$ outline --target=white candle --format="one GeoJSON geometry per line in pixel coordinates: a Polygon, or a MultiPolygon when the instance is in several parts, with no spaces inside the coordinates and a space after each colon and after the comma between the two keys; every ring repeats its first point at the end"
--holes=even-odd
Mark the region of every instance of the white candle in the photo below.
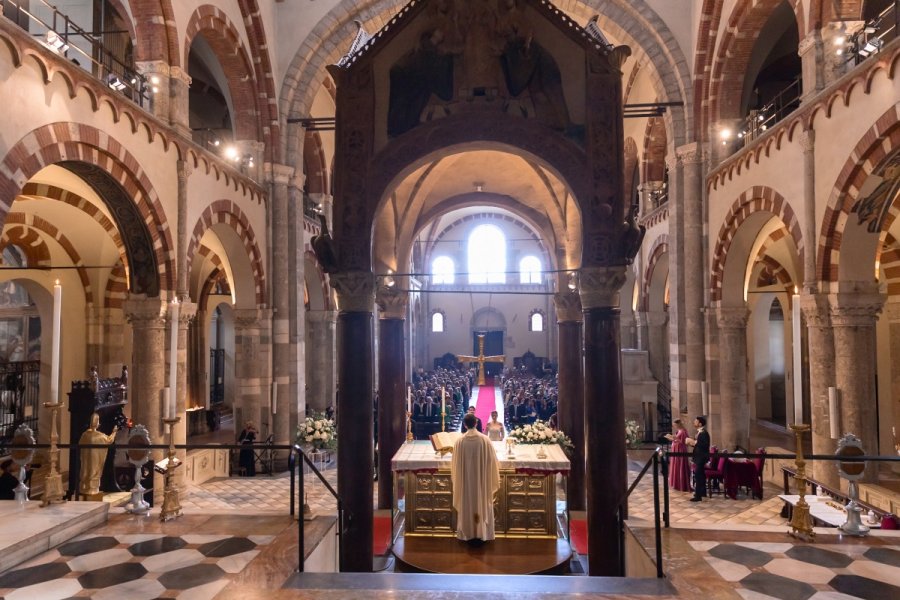
{"type": "Polygon", "coordinates": [[[839,439],[841,426],[840,421],[839,403],[840,399],[839,390],[835,387],[828,387],[829,418],[830,424],[830,435],[832,439],[839,439]]]}
{"type": "Polygon", "coordinates": [[[802,368],[802,342],[801,319],[800,297],[795,291],[791,299],[791,303],[792,321],[791,325],[792,335],[792,362],[793,396],[794,422],[798,424],[803,422],[803,391],[802,368]]]}
{"type": "Polygon", "coordinates": [[[61,316],[61,286],[57,278],[54,285],[53,298],[52,337],[51,366],[50,397],[50,402],[54,404],[58,403],[58,396],[60,356],[60,338],[61,316]]]}
{"type": "Polygon", "coordinates": [[[160,392],[160,396],[162,409],[161,414],[163,419],[167,419],[171,418],[170,409],[171,411],[170,398],[170,391],[168,387],[164,387],[160,392]]]}
{"type": "Polygon", "coordinates": [[[170,407],[168,418],[175,418],[175,408],[177,400],[177,367],[178,335],[179,317],[180,307],[177,299],[174,299],[170,305],[169,318],[170,316],[170,358],[169,387],[169,403],[170,407]]]}
{"type": "Polygon", "coordinates": [[[442,396],[441,398],[442,414],[446,414],[445,398],[446,392],[445,394],[445,389],[446,388],[442,387],[442,396]]]}
{"type": "Polygon", "coordinates": [[[407,412],[411,414],[412,406],[411,387],[408,386],[407,403],[407,412]]]}

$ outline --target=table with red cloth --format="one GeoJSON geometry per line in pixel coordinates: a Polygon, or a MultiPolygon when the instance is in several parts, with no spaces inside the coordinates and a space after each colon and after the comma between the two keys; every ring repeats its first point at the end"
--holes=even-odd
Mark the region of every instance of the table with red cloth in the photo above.
{"type": "Polygon", "coordinates": [[[759,474],[754,463],[748,460],[737,460],[728,458],[725,465],[723,480],[724,492],[726,496],[732,499],[736,499],[739,487],[747,487],[751,489],[753,498],[762,499],[762,486],[759,474]]]}

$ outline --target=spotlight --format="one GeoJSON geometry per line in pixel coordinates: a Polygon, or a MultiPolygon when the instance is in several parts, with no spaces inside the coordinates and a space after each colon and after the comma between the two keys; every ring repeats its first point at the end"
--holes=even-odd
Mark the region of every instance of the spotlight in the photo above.
{"type": "Polygon", "coordinates": [[[52,30],[49,30],[46,35],[46,43],[51,49],[58,53],[63,53],[68,50],[69,46],[63,38],[56,32],[52,30]]]}
{"type": "Polygon", "coordinates": [[[727,128],[720,131],[720,138],[724,141],[730,140],[732,135],[732,131],[727,128]]]}
{"type": "Polygon", "coordinates": [[[838,46],[842,46],[846,42],[846,38],[843,36],[838,36],[834,38],[834,44],[838,46]]]}
{"type": "Polygon", "coordinates": [[[118,77],[111,74],[108,78],[107,82],[109,87],[114,90],[120,92],[126,88],[126,84],[118,77]]]}
{"type": "Polygon", "coordinates": [[[224,156],[228,159],[234,161],[238,160],[239,154],[237,148],[233,146],[227,146],[224,151],[224,156]]]}

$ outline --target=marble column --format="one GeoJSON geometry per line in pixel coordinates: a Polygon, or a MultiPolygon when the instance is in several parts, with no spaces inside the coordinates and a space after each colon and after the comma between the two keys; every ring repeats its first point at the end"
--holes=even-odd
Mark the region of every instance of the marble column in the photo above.
{"type": "Polygon", "coordinates": [[[291,403],[290,385],[292,370],[291,366],[290,313],[290,286],[286,283],[292,279],[289,268],[289,255],[290,245],[288,203],[288,185],[295,169],[281,165],[272,165],[271,176],[272,186],[271,209],[271,237],[272,257],[271,276],[273,282],[280,282],[272,286],[271,298],[273,311],[272,330],[273,379],[278,391],[273,391],[276,398],[276,410],[272,417],[272,429],[276,444],[289,444],[293,439],[291,428],[291,411],[289,407],[291,403]]]}
{"type": "Polygon", "coordinates": [[[289,390],[290,422],[289,431],[293,434],[306,415],[305,367],[306,363],[306,324],[304,295],[305,291],[305,260],[303,196],[302,191],[305,180],[304,174],[296,175],[290,179],[288,188],[289,196],[289,247],[288,268],[293,277],[287,279],[290,283],[289,304],[290,308],[289,337],[291,352],[289,371],[289,390]]]}
{"type": "Polygon", "coordinates": [[[705,361],[703,299],[703,257],[702,253],[703,227],[702,207],[703,201],[703,185],[702,174],[703,154],[698,143],[678,147],[678,154],[683,166],[683,202],[684,206],[683,239],[683,265],[685,336],[685,375],[687,406],[689,415],[697,415],[702,414],[701,383],[705,378],[705,361]]]}
{"type": "Polygon", "coordinates": [[[554,298],[558,327],[558,423],[560,430],[569,435],[574,447],[571,458],[571,466],[567,482],[567,501],[569,510],[585,511],[585,464],[584,387],[581,352],[583,315],[579,295],[574,292],[555,293],[554,298]]]}
{"type": "Polygon", "coordinates": [[[584,320],[583,354],[584,360],[584,417],[587,525],[589,552],[589,576],[624,576],[623,561],[618,515],[625,502],[627,468],[624,423],[624,401],[622,384],[619,330],[619,291],[626,280],[625,267],[583,268],[580,273],[580,294],[584,320]]]}
{"type": "Polygon", "coordinates": [[[188,139],[192,139],[192,133],[189,122],[190,118],[189,107],[189,92],[192,79],[185,70],[180,67],[169,67],[169,95],[168,120],[170,125],[183,136],[188,139]]]}
{"type": "Polygon", "coordinates": [[[306,393],[308,410],[324,412],[328,406],[334,406],[335,400],[334,391],[335,369],[334,353],[335,349],[335,327],[336,313],[332,311],[310,311],[306,313],[307,325],[306,382],[307,389],[306,393]]]}
{"type": "MultiPolygon", "coordinates": [[[[861,439],[865,452],[873,454],[878,454],[876,391],[876,343],[875,324],[886,297],[879,293],[877,281],[867,282],[841,282],[841,290],[829,297],[835,349],[835,383],[840,392],[841,435],[852,432],[861,439]]],[[[864,481],[877,481],[877,465],[868,464],[864,476],[864,481]]]]}
{"type": "Polygon", "coordinates": [[[670,296],[668,338],[666,343],[669,348],[669,368],[673,413],[687,407],[686,332],[685,264],[684,255],[685,237],[684,172],[681,156],[667,156],[666,162],[669,168],[669,256],[668,260],[670,296]]]}
{"type": "MultiPolygon", "coordinates": [[[[828,388],[835,386],[835,348],[828,297],[823,294],[808,293],[805,289],[800,300],[803,317],[807,327],[812,454],[833,454],[836,448],[836,441],[831,438],[828,388]]],[[[813,478],[835,489],[839,487],[839,477],[833,464],[816,461],[812,461],[813,478]]]]}
{"type": "Polygon", "coordinates": [[[749,403],[747,381],[747,336],[746,331],[749,315],[748,310],[744,307],[719,307],[717,314],[717,321],[719,333],[720,368],[720,431],[711,431],[712,443],[722,449],[733,450],[738,446],[749,450],[749,403]]]}
{"type": "Polygon", "coordinates": [[[825,87],[824,46],[821,31],[817,29],[808,34],[798,45],[798,54],[801,59],[802,87],[801,103],[806,103],[825,87]]]}
{"type": "Polygon", "coordinates": [[[270,405],[271,375],[270,366],[271,338],[271,311],[262,309],[235,309],[234,314],[234,335],[235,339],[234,382],[235,392],[233,402],[233,409],[236,428],[242,428],[245,421],[249,419],[255,422],[264,436],[273,430],[270,418],[280,416],[282,410],[277,407],[274,416],[270,405]]]}
{"type": "Polygon", "coordinates": [[[368,572],[372,571],[373,507],[373,381],[373,318],[375,283],[374,273],[366,271],[332,273],[330,281],[337,295],[339,309],[337,327],[338,399],[336,410],[338,437],[338,493],[343,497],[348,514],[353,516],[346,525],[340,557],[340,570],[351,572],[368,572]]]}
{"type": "Polygon", "coordinates": [[[382,286],[377,291],[376,301],[380,310],[379,331],[378,391],[379,395],[378,412],[378,509],[390,509],[393,505],[393,478],[391,468],[391,459],[405,441],[406,379],[406,360],[404,344],[404,331],[409,299],[407,292],[400,292],[393,288],[382,286]]]}

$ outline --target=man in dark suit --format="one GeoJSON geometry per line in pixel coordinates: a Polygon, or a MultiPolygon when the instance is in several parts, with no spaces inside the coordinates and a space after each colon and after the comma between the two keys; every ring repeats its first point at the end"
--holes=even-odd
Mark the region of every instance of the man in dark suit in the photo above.
{"type": "MultiPolygon", "coordinates": [[[[483,433],[483,428],[481,418],[475,417],[476,420],[475,428],[479,433],[483,433]]],[[[467,427],[465,423],[465,416],[463,419],[463,423],[461,423],[460,431],[464,433],[471,427],[467,427]]],[[[475,407],[469,407],[466,414],[472,414],[474,417],[475,415],[475,407]]]]}
{"type": "Polygon", "coordinates": [[[695,471],[695,485],[694,494],[690,501],[693,502],[700,502],[707,492],[706,487],[706,481],[705,466],[709,459],[710,451],[710,438],[709,434],[705,429],[707,419],[703,416],[697,416],[694,421],[694,426],[697,430],[696,438],[688,438],[685,440],[686,444],[693,447],[692,457],[692,461],[695,471]]]}

